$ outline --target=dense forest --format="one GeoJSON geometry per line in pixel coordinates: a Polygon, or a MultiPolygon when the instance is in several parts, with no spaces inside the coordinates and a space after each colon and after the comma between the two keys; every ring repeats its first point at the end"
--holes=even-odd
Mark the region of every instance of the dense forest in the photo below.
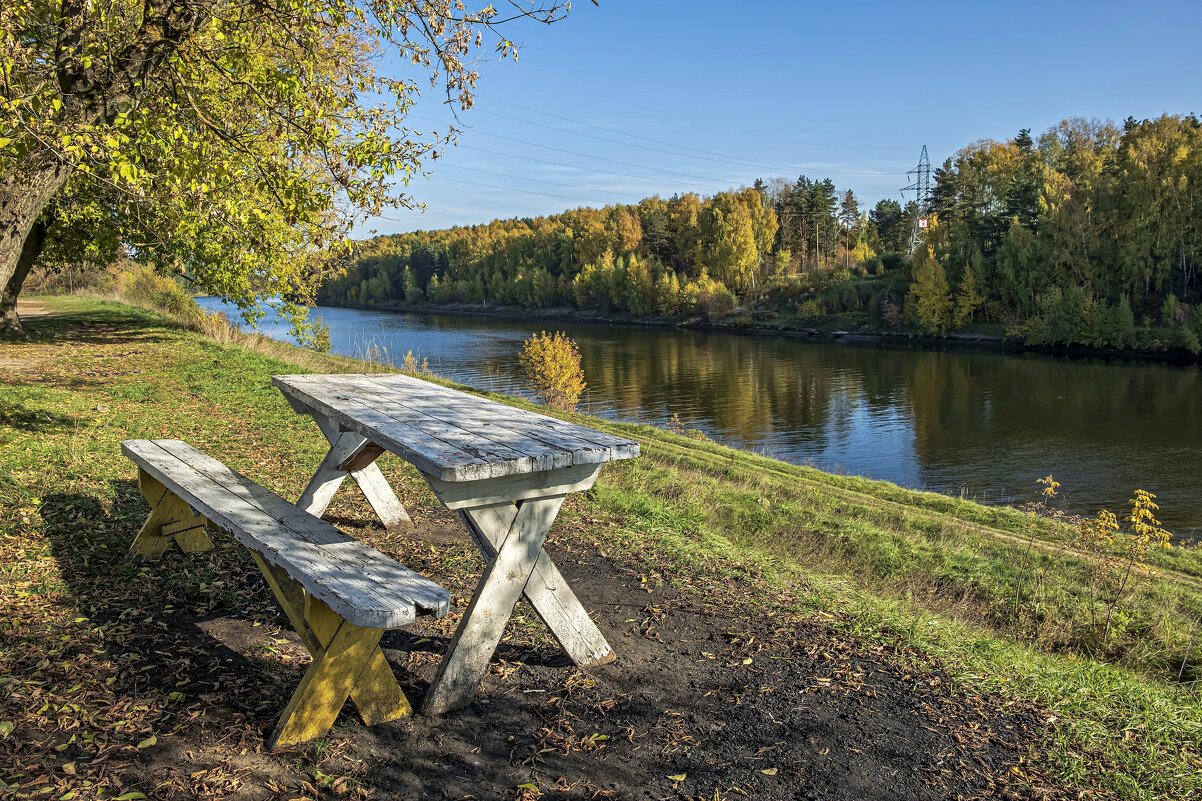
{"type": "Polygon", "coordinates": [[[1113,347],[1184,348],[1197,353],[1202,329],[1202,290],[1197,279],[1202,219],[1202,128],[1196,116],[1163,116],[1154,120],[1127,120],[1122,125],[1070,118],[1034,138],[1026,128],[1010,141],[981,140],[965,147],[935,169],[931,228],[912,258],[907,255],[916,207],[885,198],[867,210],[850,190],[841,191],[829,180],[775,178],[708,197],[688,194],[528,219],[496,220],[488,224],[380,237],[364,243],[344,274],[325,283],[318,302],[375,306],[486,302],[530,308],[572,306],[625,316],[774,318],[781,324],[833,323],[940,335],[966,328],[1003,330],[1032,344],[1060,343],[1113,347]]]}

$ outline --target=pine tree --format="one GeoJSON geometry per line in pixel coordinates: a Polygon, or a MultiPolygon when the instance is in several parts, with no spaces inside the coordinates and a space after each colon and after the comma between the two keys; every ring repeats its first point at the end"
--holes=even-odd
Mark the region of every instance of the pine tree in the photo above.
{"type": "Polygon", "coordinates": [[[944,268],[929,248],[920,248],[916,253],[914,259],[914,281],[909,291],[909,298],[916,308],[920,324],[930,332],[938,334],[946,330],[952,321],[953,303],[944,268]]]}
{"type": "Polygon", "coordinates": [[[954,317],[954,328],[960,328],[971,322],[975,311],[983,304],[984,299],[978,294],[974,269],[969,265],[965,267],[956,298],[954,317]]]}
{"type": "Polygon", "coordinates": [[[405,303],[415,303],[421,301],[424,294],[416,279],[414,274],[410,267],[406,265],[402,274],[402,285],[405,303]]]}

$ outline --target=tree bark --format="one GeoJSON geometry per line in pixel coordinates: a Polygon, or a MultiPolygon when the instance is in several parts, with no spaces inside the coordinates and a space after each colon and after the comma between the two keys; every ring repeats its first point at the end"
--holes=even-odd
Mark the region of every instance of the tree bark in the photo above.
{"type": "Polygon", "coordinates": [[[0,178],[0,334],[21,333],[21,323],[16,311],[16,302],[28,274],[42,252],[50,225],[48,207],[71,173],[71,166],[60,163],[27,163],[0,178]]]}

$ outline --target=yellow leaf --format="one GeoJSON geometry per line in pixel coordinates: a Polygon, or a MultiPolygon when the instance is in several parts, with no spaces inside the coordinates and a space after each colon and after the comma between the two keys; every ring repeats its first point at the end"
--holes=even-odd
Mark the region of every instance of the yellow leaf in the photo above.
{"type": "Polygon", "coordinates": [[[762,769],[760,772],[766,775],[771,776],[775,776],[778,772],[778,768],[772,767],[774,768],[762,769]]]}
{"type": "Polygon", "coordinates": [[[675,782],[680,782],[685,780],[687,773],[679,773],[681,774],[669,775],[667,778],[675,782]]]}

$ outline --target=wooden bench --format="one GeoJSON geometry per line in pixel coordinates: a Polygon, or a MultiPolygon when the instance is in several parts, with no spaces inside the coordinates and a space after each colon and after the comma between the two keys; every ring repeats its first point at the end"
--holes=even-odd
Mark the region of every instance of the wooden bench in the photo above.
{"type": "Polygon", "coordinates": [[[288,618],[314,659],[284,712],[268,744],[270,748],[294,745],[328,732],[349,695],[366,726],[410,715],[411,708],[378,645],[383,631],[412,624],[418,614],[442,617],[449,611],[449,591],[297,507],[190,446],[178,440],[126,440],[121,451],[139,466],[139,487],[153,509],[130,548],[130,558],[158,559],[173,541],[188,553],[213,547],[202,527],[208,522],[227,531],[249,549],[288,618]]]}

